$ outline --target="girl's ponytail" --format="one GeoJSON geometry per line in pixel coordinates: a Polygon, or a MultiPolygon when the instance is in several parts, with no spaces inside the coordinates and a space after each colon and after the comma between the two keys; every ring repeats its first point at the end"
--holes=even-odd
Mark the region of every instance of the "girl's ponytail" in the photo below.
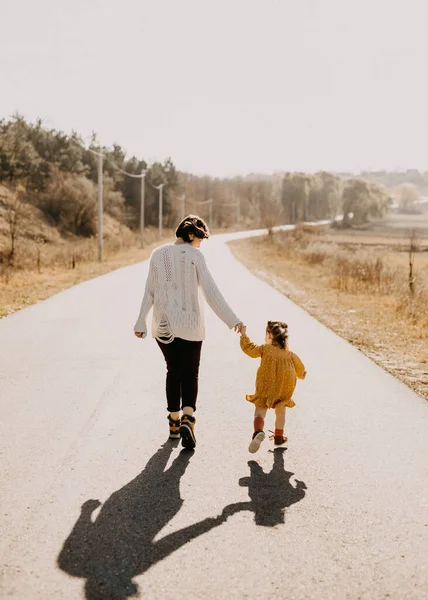
{"type": "Polygon", "coordinates": [[[286,349],[288,344],[288,326],[285,322],[277,321],[268,321],[266,331],[272,335],[273,340],[273,344],[278,346],[283,349],[286,349]]]}

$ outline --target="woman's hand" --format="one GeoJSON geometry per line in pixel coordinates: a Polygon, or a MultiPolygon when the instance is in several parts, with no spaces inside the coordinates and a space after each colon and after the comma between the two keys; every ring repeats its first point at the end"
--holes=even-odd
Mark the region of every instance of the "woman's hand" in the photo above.
{"type": "Polygon", "coordinates": [[[241,322],[240,322],[234,326],[234,331],[242,335],[246,333],[246,326],[241,322]]]}
{"type": "Polygon", "coordinates": [[[141,338],[143,338],[143,333],[141,332],[135,331],[134,333],[136,337],[141,338]]]}

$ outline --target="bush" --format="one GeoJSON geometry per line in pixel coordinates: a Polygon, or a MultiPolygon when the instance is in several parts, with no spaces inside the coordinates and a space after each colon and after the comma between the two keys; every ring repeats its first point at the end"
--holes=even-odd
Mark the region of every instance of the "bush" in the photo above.
{"type": "Polygon", "coordinates": [[[115,185],[113,180],[107,176],[104,176],[103,193],[104,212],[113,217],[120,222],[124,222],[125,212],[125,201],[121,192],[115,189],[115,185]]]}
{"type": "Polygon", "coordinates": [[[393,287],[396,274],[394,270],[386,266],[382,257],[377,256],[372,256],[364,252],[360,252],[353,255],[346,251],[342,251],[335,256],[331,258],[331,264],[333,275],[333,282],[334,286],[341,291],[355,292],[360,291],[364,291],[384,293],[389,293],[393,287]]]}
{"type": "Polygon", "coordinates": [[[331,257],[333,250],[332,246],[326,246],[325,244],[314,242],[316,243],[311,243],[302,251],[302,255],[305,261],[312,265],[323,264],[327,258],[331,257]]]}
{"type": "Polygon", "coordinates": [[[428,337],[428,288],[420,287],[413,295],[409,291],[403,289],[396,304],[396,311],[411,322],[412,324],[420,327],[421,338],[428,337]]]}
{"type": "Polygon", "coordinates": [[[96,233],[96,209],[97,199],[96,186],[84,176],[72,176],[56,171],[48,185],[46,192],[39,196],[39,206],[54,222],[62,233],[71,233],[75,235],[88,237],[96,233]]]}

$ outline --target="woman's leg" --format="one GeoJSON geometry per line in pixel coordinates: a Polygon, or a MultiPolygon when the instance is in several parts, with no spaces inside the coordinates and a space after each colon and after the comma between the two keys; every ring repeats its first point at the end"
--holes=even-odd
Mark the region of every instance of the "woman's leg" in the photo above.
{"type": "Polygon", "coordinates": [[[167,407],[173,419],[173,415],[178,415],[175,417],[178,419],[181,406],[181,367],[179,341],[176,337],[171,343],[166,344],[156,340],[165,358],[167,368],[166,381],[166,389],[167,407]]]}
{"type": "Polygon", "coordinates": [[[193,414],[196,408],[196,403],[198,391],[198,378],[202,341],[196,342],[197,341],[180,340],[181,381],[181,402],[183,414],[179,431],[183,447],[189,449],[193,449],[196,444],[196,439],[194,431],[195,423],[195,418],[193,414]]]}
{"type": "Polygon", "coordinates": [[[180,340],[181,380],[181,401],[183,413],[192,416],[196,408],[196,404],[198,392],[198,380],[202,341],[196,341],[180,340]]]}

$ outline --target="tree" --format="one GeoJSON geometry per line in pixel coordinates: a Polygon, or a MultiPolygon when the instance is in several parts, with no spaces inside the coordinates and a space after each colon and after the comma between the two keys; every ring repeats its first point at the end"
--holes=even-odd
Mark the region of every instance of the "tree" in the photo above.
{"type": "Polygon", "coordinates": [[[164,184],[163,193],[163,215],[167,225],[172,227],[173,223],[173,217],[171,209],[171,204],[170,195],[173,195],[178,183],[178,176],[174,165],[169,158],[163,163],[155,162],[151,165],[147,173],[146,180],[147,184],[146,191],[147,224],[157,224],[159,207],[159,192],[157,188],[160,184],[164,184]]]}
{"type": "Polygon", "coordinates": [[[330,219],[335,217],[342,213],[342,181],[339,177],[327,172],[317,172],[313,179],[309,200],[310,220],[330,219]]]}
{"type": "Polygon", "coordinates": [[[286,173],[283,178],[281,199],[285,214],[290,223],[294,223],[308,220],[309,197],[313,180],[310,175],[303,173],[295,172],[297,173],[286,173]]]}
{"type": "Polygon", "coordinates": [[[276,189],[274,183],[267,181],[265,182],[260,182],[258,192],[260,199],[260,220],[262,226],[268,229],[269,234],[271,236],[273,227],[278,224],[279,218],[283,211],[283,209],[280,198],[280,190],[276,189]]]}
{"type": "Polygon", "coordinates": [[[113,179],[105,175],[103,181],[103,200],[104,210],[118,221],[123,223],[125,216],[125,200],[121,192],[117,190],[113,179]]]}
{"type": "Polygon", "coordinates": [[[395,187],[393,190],[393,196],[400,210],[404,212],[410,211],[415,208],[415,203],[419,200],[420,194],[418,188],[414,184],[406,183],[395,187]]]}
{"type": "Polygon", "coordinates": [[[343,208],[344,216],[343,223],[348,226],[355,225],[361,225],[370,221],[371,218],[381,218],[386,214],[388,205],[388,196],[385,186],[358,178],[354,178],[347,181],[343,192],[343,208]]]}
{"type": "Polygon", "coordinates": [[[9,262],[13,265],[15,259],[16,251],[17,241],[25,222],[29,216],[28,206],[24,201],[24,191],[21,187],[9,194],[0,196],[0,200],[5,209],[5,218],[6,222],[10,247],[9,249],[8,258],[9,262]]]}
{"type": "Polygon", "coordinates": [[[56,170],[53,175],[46,191],[40,198],[40,207],[55,223],[63,233],[71,232],[75,235],[90,236],[96,234],[96,213],[97,197],[96,186],[84,176],[72,176],[56,170]]]}
{"type": "Polygon", "coordinates": [[[388,193],[386,188],[384,185],[373,182],[369,183],[369,218],[376,219],[382,219],[386,214],[388,210],[388,193]]]}
{"type": "Polygon", "coordinates": [[[30,139],[30,127],[21,116],[17,115],[10,122],[0,121],[0,182],[6,182],[14,184],[22,184],[25,188],[38,191],[43,190],[50,175],[50,171],[49,164],[41,159],[30,139]]]}

